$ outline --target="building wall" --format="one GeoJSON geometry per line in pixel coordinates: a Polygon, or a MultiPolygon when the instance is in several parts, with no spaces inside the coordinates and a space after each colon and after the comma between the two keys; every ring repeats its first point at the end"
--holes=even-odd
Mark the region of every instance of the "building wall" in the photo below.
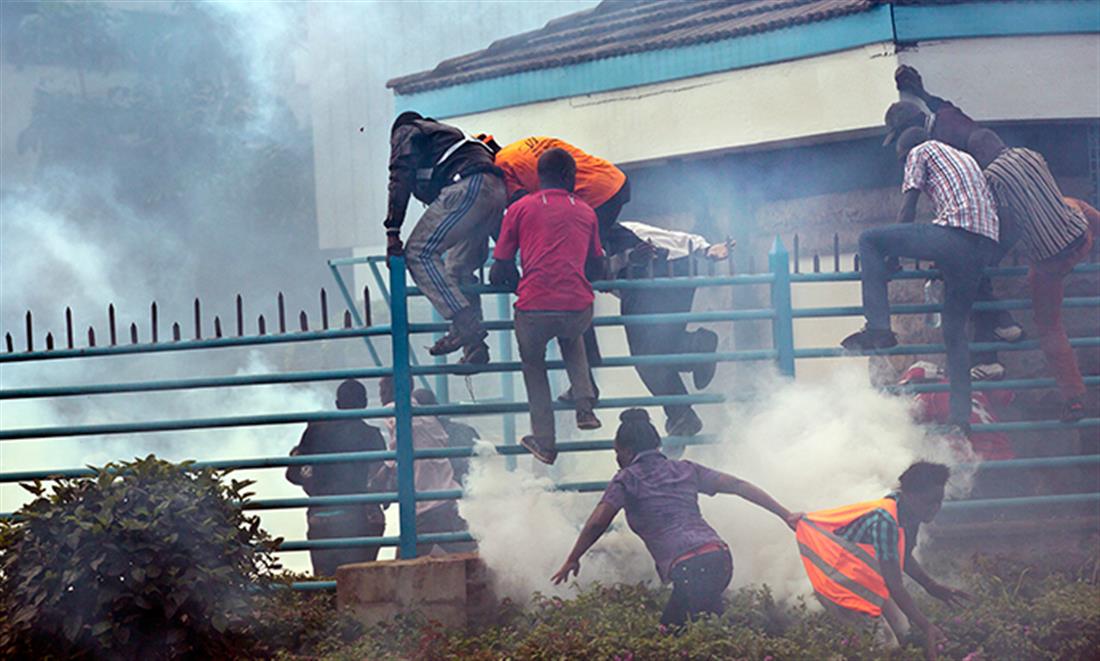
{"type": "Polygon", "coordinates": [[[672,157],[696,157],[730,150],[822,142],[880,131],[884,109],[898,98],[891,75],[899,63],[915,66],[922,72],[931,91],[953,100],[981,121],[1100,118],[1100,83],[1091,64],[1100,61],[1100,34],[1080,34],[945,40],[921,43],[896,53],[893,42],[883,42],[830,54],[630,88],[509,107],[446,118],[466,130],[491,132],[502,143],[535,134],[559,136],[617,163],[630,164],[672,157]]]}

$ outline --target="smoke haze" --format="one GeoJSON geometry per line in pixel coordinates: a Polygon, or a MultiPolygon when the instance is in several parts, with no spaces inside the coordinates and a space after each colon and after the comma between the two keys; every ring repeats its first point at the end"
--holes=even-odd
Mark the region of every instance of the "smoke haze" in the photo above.
{"type": "MultiPolygon", "coordinates": [[[[851,365],[816,383],[791,382],[777,377],[766,378],[758,387],[758,399],[752,404],[731,404],[708,422],[707,429],[737,430],[717,445],[689,447],[684,457],[745,479],[764,489],[792,511],[812,511],[878,498],[896,487],[896,478],[914,460],[923,459],[952,464],[971,460],[973,456],[953,450],[948,442],[912,422],[908,399],[889,396],[871,387],[866,372],[851,365]]],[[[551,481],[522,472],[507,472],[503,458],[484,454],[474,461],[460,509],[479,541],[481,555],[492,570],[501,594],[524,602],[532,592],[567,594],[570,588],[552,586],[548,579],[563,561],[600,495],[550,492],[551,481]]],[[[733,587],[766,582],[782,600],[809,592],[791,531],[776,516],[735,496],[700,497],[702,514],[729,545],[734,557],[733,587]]],[[[654,581],[656,574],[651,557],[620,514],[605,535],[582,560],[579,584],[654,581]]],[[[582,455],[562,455],[560,472],[569,481],[608,480],[616,471],[611,453],[586,453],[582,455]]],[[[947,497],[963,496],[969,489],[970,474],[953,474],[947,497]]]]}

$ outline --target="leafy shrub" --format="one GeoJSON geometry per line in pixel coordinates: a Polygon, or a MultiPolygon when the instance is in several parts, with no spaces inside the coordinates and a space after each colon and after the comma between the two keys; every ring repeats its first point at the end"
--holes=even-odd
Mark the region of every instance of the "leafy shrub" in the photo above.
{"type": "MultiPolygon", "coordinates": [[[[658,621],[669,591],[642,585],[596,586],[581,591],[572,599],[537,596],[525,611],[506,604],[496,624],[479,631],[448,630],[413,613],[364,631],[360,640],[319,652],[332,661],[395,660],[599,659],[613,661],[743,659],[755,661],[874,661],[917,661],[924,658],[919,639],[906,640],[899,649],[885,649],[877,644],[872,633],[857,633],[838,627],[826,614],[810,610],[803,602],[779,605],[766,588],[745,588],[730,596],[725,615],[692,623],[680,636],[661,632],[658,621]]],[[[954,610],[923,597],[919,587],[914,587],[922,606],[948,635],[941,658],[970,661],[1021,659],[1082,660],[1095,658],[1095,650],[1100,649],[1100,592],[1093,567],[1079,575],[1040,571],[1035,567],[1004,560],[980,559],[964,572],[976,601],[969,607],[954,610]]]]}
{"type": "Polygon", "coordinates": [[[0,630],[0,656],[80,658],[229,658],[249,654],[255,647],[254,600],[278,566],[272,554],[276,544],[260,527],[259,517],[245,515],[238,505],[251,481],[223,481],[224,471],[189,470],[151,456],[136,461],[108,464],[91,477],[57,480],[50,493],[39,483],[23,486],[37,497],[18,511],[15,520],[0,523],[0,609],[7,614],[0,630]]]}

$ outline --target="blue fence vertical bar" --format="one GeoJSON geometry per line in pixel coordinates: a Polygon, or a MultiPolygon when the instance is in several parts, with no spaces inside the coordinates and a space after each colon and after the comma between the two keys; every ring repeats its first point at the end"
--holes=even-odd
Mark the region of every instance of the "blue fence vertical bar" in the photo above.
{"type": "Polygon", "coordinates": [[[406,287],[406,269],[404,256],[397,256],[388,258],[390,274],[391,339],[394,379],[397,485],[399,512],[399,550],[401,559],[416,558],[416,516],[414,454],[412,431],[411,398],[411,381],[409,346],[409,326],[406,287]]]}
{"type": "Polygon", "coordinates": [[[775,316],[772,322],[773,336],[773,345],[777,353],[777,366],[780,373],[791,377],[795,376],[795,368],[790,268],[790,257],[780,238],[777,235],[769,252],[769,266],[774,278],[771,288],[771,303],[775,316]]]}
{"type": "MultiPolygon", "coordinates": [[[[516,414],[510,413],[503,415],[503,439],[505,443],[512,445],[516,444],[516,414]]],[[[510,371],[501,373],[501,395],[504,401],[515,401],[515,389],[514,374],[510,371]]],[[[514,360],[512,341],[512,334],[506,331],[499,334],[500,342],[501,361],[510,362],[514,360]]],[[[508,320],[512,318],[511,297],[507,294],[500,294],[497,296],[499,313],[502,320],[508,320]]],[[[515,455],[508,455],[505,459],[507,470],[515,470],[517,463],[515,455]]]]}

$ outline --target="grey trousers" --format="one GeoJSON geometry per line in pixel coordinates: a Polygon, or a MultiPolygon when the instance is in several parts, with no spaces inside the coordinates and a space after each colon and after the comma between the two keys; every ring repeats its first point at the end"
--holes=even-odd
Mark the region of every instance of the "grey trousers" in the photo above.
{"type": "Polygon", "coordinates": [[[416,284],[444,318],[450,320],[456,312],[471,305],[480,310],[479,298],[476,294],[464,295],[459,286],[477,283],[476,271],[485,264],[488,254],[488,237],[500,224],[506,199],[505,185],[500,177],[480,172],[443,188],[436,200],[429,205],[408,237],[405,248],[408,268],[416,284]]]}
{"type": "Polygon", "coordinates": [[[591,305],[581,311],[515,311],[515,330],[529,406],[532,435],[541,438],[555,438],[554,414],[546,365],[546,346],[552,338],[558,338],[563,359],[570,382],[571,391],[578,406],[591,405],[594,395],[593,387],[589,377],[589,368],[582,335],[591,325],[593,310],[591,305]]]}

